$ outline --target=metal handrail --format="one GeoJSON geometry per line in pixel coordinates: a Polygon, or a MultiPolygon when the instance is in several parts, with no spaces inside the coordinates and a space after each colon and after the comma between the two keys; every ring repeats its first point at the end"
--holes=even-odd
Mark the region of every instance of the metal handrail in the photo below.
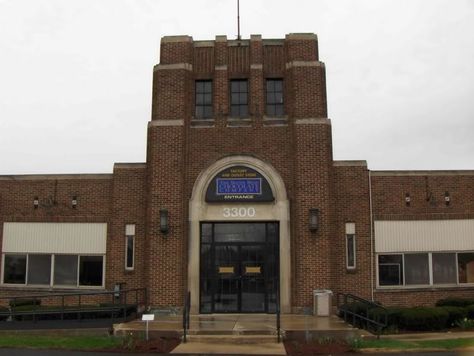
{"type": "Polygon", "coordinates": [[[281,329],[280,310],[280,296],[279,289],[277,289],[276,302],[276,324],[277,338],[277,342],[280,343],[281,341],[281,329]]]}
{"type": "Polygon", "coordinates": [[[343,315],[344,320],[354,326],[360,326],[368,330],[369,330],[369,325],[374,327],[378,338],[383,328],[387,327],[388,323],[388,310],[379,304],[351,294],[337,293],[337,305],[338,309],[343,315]],[[379,308],[382,312],[382,318],[377,318],[377,319],[370,317],[369,311],[374,308],[379,308]],[[354,303],[361,303],[364,308],[365,314],[352,310],[348,307],[354,303]],[[351,316],[351,321],[347,318],[351,316]]]}
{"type": "MultiPolygon", "coordinates": [[[[1,303],[2,300],[7,300],[10,307],[8,313],[11,320],[15,320],[14,316],[21,315],[27,316],[29,315],[33,316],[33,321],[36,321],[38,315],[56,314],[60,314],[62,321],[65,313],[75,313],[80,322],[82,313],[91,312],[110,311],[113,319],[114,312],[120,310],[125,314],[123,316],[126,320],[126,311],[128,307],[126,304],[115,304],[115,300],[114,296],[118,291],[101,291],[93,292],[89,291],[87,292],[63,293],[55,293],[27,295],[6,296],[0,297],[0,305],[6,303],[1,303]],[[83,297],[88,296],[102,296],[111,295],[112,299],[112,306],[96,307],[85,307],[83,303],[83,297]],[[53,300],[58,298],[58,305],[50,309],[42,309],[40,305],[42,298],[53,300]],[[20,300],[33,300],[33,307],[29,310],[18,310],[19,306],[17,305],[20,300]],[[77,303],[65,303],[65,298],[77,298],[77,303]]],[[[135,293],[135,305],[137,308],[137,314],[140,314],[139,307],[140,306],[139,295],[143,293],[143,299],[141,303],[146,311],[147,305],[147,288],[136,288],[132,289],[125,289],[119,291],[125,302],[127,301],[127,293],[135,293]]]]}
{"type": "Polygon", "coordinates": [[[185,301],[183,311],[183,343],[187,343],[187,331],[189,330],[190,322],[190,308],[191,294],[188,290],[185,297],[185,301]]]}

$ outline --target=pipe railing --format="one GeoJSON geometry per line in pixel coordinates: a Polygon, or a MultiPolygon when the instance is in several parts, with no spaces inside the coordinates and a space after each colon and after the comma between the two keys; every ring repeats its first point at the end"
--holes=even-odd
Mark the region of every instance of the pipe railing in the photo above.
{"type": "Polygon", "coordinates": [[[337,293],[337,306],[340,316],[347,322],[355,326],[363,328],[369,331],[375,330],[376,335],[379,339],[382,330],[388,326],[388,312],[386,308],[376,303],[351,294],[337,293]],[[372,311],[377,308],[377,314],[372,311]]]}
{"type": "Polygon", "coordinates": [[[191,293],[188,291],[185,296],[185,301],[183,311],[183,343],[187,343],[187,333],[189,329],[190,323],[190,313],[191,297],[191,293]]]}

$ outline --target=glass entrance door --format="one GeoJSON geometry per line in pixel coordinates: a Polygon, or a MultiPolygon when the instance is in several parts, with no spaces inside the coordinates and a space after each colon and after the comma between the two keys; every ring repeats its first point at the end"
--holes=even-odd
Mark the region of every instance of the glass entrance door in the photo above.
{"type": "Polygon", "coordinates": [[[272,222],[264,223],[201,223],[200,308],[200,313],[252,313],[275,312],[278,283],[278,244],[279,238],[278,223],[272,222]]]}

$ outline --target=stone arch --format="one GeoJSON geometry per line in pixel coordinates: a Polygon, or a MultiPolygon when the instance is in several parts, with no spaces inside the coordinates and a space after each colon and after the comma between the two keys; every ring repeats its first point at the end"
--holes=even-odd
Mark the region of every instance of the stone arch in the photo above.
{"type": "MultiPolygon", "coordinates": [[[[214,176],[224,169],[234,166],[246,166],[257,171],[265,177],[269,183],[275,197],[275,201],[271,203],[259,203],[259,209],[263,211],[262,215],[267,219],[278,221],[280,225],[280,242],[279,246],[280,266],[280,296],[281,312],[286,313],[291,312],[291,262],[290,239],[290,218],[289,203],[284,182],[277,170],[268,163],[251,156],[237,155],[225,157],[215,162],[200,173],[194,185],[191,198],[189,202],[188,280],[188,289],[191,293],[191,310],[194,314],[199,312],[200,248],[200,221],[216,220],[216,211],[227,204],[206,204],[205,197],[207,186],[214,176]]],[[[257,220],[261,216],[256,216],[257,220]]],[[[245,203],[240,205],[249,205],[245,203]]]]}

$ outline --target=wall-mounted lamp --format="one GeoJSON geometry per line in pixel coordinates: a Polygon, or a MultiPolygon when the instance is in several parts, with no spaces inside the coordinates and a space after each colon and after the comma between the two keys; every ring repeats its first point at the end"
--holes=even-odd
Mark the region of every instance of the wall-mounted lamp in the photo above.
{"type": "Polygon", "coordinates": [[[406,193],[405,196],[405,202],[406,206],[410,206],[411,200],[410,194],[408,193],[406,193]]]}
{"type": "Polygon", "coordinates": [[[34,209],[37,209],[39,206],[39,198],[36,196],[35,195],[33,202],[34,209]]]}
{"type": "Polygon", "coordinates": [[[75,209],[77,206],[77,202],[78,204],[77,200],[77,196],[73,196],[72,199],[71,204],[73,209],[75,209]]]}
{"type": "Polygon", "coordinates": [[[319,227],[319,209],[312,208],[310,209],[309,210],[309,230],[313,232],[317,231],[319,227]]]}
{"type": "Polygon", "coordinates": [[[169,230],[168,217],[168,210],[166,209],[160,209],[160,230],[163,234],[167,234],[169,230]]]}
{"type": "Polygon", "coordinates": [[[447,207],[449,205],[451,200],[449,192],[446,191],[444,196],[444,200],[447,207]]]}

